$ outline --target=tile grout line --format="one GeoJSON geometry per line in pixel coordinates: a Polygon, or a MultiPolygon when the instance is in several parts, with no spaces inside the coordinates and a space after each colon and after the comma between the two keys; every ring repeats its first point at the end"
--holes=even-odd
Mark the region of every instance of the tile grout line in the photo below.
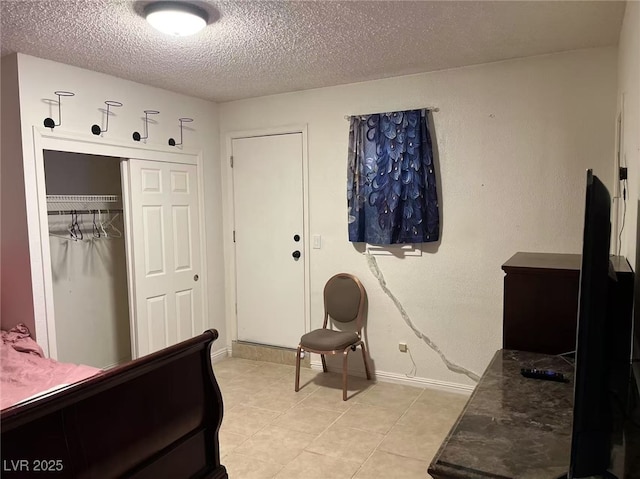
{"type": "MultiPolygon", "coordinates": [[[[315,393],[317,390],[306,396],[306,397],[287,409],[283,412],[281,412],[268,423],[263,426],[257,431],[246,439],[243,443],[249,440],[257,434],[269,426],[274,426],[274,421],[296,407],[303,401],[315,393]]],[[[319,456],[327,456],[313,451],[308,451],[307,447],[303,447],[297,455],[286,464],[283,465],[275,462],[267,461],[269,462],[281,466],[280,470],[276,473],[275,477],[289,464],[299,457],[304,452],[315,454],[319,456]]],[[[340,412],[338,417],[332,422],[316,436],[314,437],[313,442],[323,434],[341,418],[345,413],[351,409],[351,405],[347,410],[340,412]]],[[[276,426],[289,431],[295,434],[301,432],[282,426],[276,426]]],[[[331,410],[331,412],[338,412],[340,411],[331,410]]],[[[262,409],[271,412],[275,412],[270,410],[262,409]]],[[[325,409],[321,410],[330,411],[325,409]]],[[[313,407],[309,408],[313,410],[313,407]]]]}
{"type": "MultiPolygon", "coordinates": [[[[388,430],[383,436],[376,446],[362,463],[358,469],[351,477],[354,478],[360,471],[365,464],[373,455],[377,451],[379,447],[382,443],[387,437],[389,433],[393,428],[407,413],[409,409],[413,406],[423,393],[424,389],[416,397],[395,422],[391,426],[388,430]]],[[[381,452],[387,452],[385,451],[381,450],[381,452]]]]}
{"type": "MultiPolygon", "coordinates": [[[[287,412],[295,407],[305,399],[302,399],[296,403],[283,411],[275,411],[250,405],[243,403],[239,404],[246,407],[253,407],[260,410],[270,412],[276,412],[278,415],[274,417],[271,421],[265,424],[252,434],[248,436],[243,442],[235,447],[230,453],[232,453],[243,444],[251,439],[269,426],[274,426],[274,421],[278,418],[282,416],[287,412]]],[[[274,461],[261,461],[266,462],[280,466],[279,470],[273,477],[277,476],[288,464],[297,458],[304,449],[302,449],[298,455],[297,455],[290,461],[287,464],[283,465],[274,461]]],[[[292,432],[296,433],[299,432],[282,426],[277,426],[292,432]]]]}
{"type": "Polygon", "coordinates": [[[351,477],[352,478],[353,478],[358,474],[365,464],[378,449],[380,445],[385,439],[387,435],[385,433],[382,438],[365,459],[360,465],[358,468],[351,477]]]}
{"type": "MultiPolygon", "coordinates": [[[[363,466],[371,456],[386,437],[385,433],[382,438],[378,443],[373,449],[371,453],[362,461],[356,470],[351,476],[352,479],[361,470],[363,466]]],[[[353,408],[353,405],[341,412],[339,416],[322,431],[316,438],[316,439],[320,437],[329,429],[334,425],[348,412],[353,408]]],[[[306,447],[302,450],[305,452],[312,453],[319,455],[325,456],[326,455],[312,451],[308,451],[306,447]]],[[[370,388],[367,388],[367,392],[369,392],[376,386],[375,382],[370,388]]],[[[350,427],[345,427],[347,428],[361,431],[366,432],[372,432],[360,430],[356,428],[350,427]]],[[[420,395],[418,395],[407,409],[415,402],[420,395]]],[[[356,401],[354,404],[364,404],[356,401]]],[[[308,396],[313,395],[316,391],[308,396]]]]}
{"type": "MultiPolygon", "coordinates": [[[[359,401],[364,399],[370,392],[376,388],[377,383],[373,383],[354,397],[349,398],[350,403],[347,408],[343,410],[331,409],[330,406],[326,408],[324,406],[325,401],[320,398],[320,405],[312,404],[303,405],[304,401],[319,395],[321,390],[326,389],[334,389],[327,385],[318,385],[317,389],[298,400],[283,410],[277,410],[263,408],[252,404],[247,404],[245,399],[229,408],[226,412],[233,410],[239,405],[270,413],[274,413],[277,415],[258,429],[239,444],[226,454],[228,455],[236,453],[237,449],[263,431],[269,427],[275,427],[275,421],[293,409],[302,406],[311,409],[316,409],[324,411],[329,411],[337,414],[337,416],[311,440],[309,444],[300,449],[299,453],[285,464],[274,462],[272,464],[279,466],[279,470],[274,477],[277,477],[285,468],[299,457],[303,452],[334,459],[337,459],[330,455],[307,450],[316,440],[322,436],[357,405],[385,408],[385,405],[371,404],[359,401]]],[[[362,460],[356,470],[350,477],[353,478],[363,471],[364,466],[377,451],[388,454],[393,454],[400,457],[404,456],[380,450],[380,446],[389,435],[389,434],[408,413],[411,407],[415,405],[424,394],[427,389],[421,388],[420,392],[409,404],[400,415],[391,425],[364,460],[362,460]]],[[[250,380],[251,373],[259,372],[262,366],[262,362],[254,360],[245,360],[255,362],[259,364],[238,374],[233,374],[226,378],[231,380],[238,379],[250,380]]],[[[282,374],[271,379],[287,384],[289,380],[287,370],[287,374],[282,374]]],[[[346,426],[345,427],[363,432],[376,432],[358,428],[356,424],[356,427],[346,426]]],[[[283,426],[278,426],[291,432],[294,436],[300,432],[283,426]]],[[[270,385],[266,385],[255,392],[257,393],[269,389],[270,385]]]]}
{"type": "MultiPolygon", "coordinates": [[[[331,427],[345,414],[350,410],[353,408],[350,405],[347,409],[339,413],[338,417],[327,426],[314,440],[314,441],[318,439],[320,437],[331,427]]],[[[300,453],[304,452],[313,453],[319,455],[325,456],[327,455],[317,453],[313,451],[307,451],[307,447],[303,448],[302,452],[300,453]]],[[[307,397],[309,397],[316,393],[319,389],[312,393],[307,397]]],[[[334,410],[333,412],[339,412],[334,410]]],[[[322,409],[325,410],[326,412],[326,409],[322,409]]],[[[330,457],[332,456],[327,456],[330,457]]]]}
{"type": "MultiPolygon", "coordinates": [[[[315,437],[306,447],[302,448],[296,456],[284,465],[274,462],[280,467],[280,471],[276,475],[280,473],[287,465],[294,461],[304,452],[322,456],[333,457],[306,449],[316,440],[324,434],[350,411],[352,410],[355,404],[367,405],[375,407],[385,407],[381,405],[362,403],[357,400],[362,399],[375,388],[376,382],[366,388],[362,397],[357,397],[361,394],[351,398],[353,402],[347,409],[341,411],[334,409],[326,408],[321,405],[305,405],[306,408],[333,412],[339,415],[332,421],[319,433],[315,437]]],[[[324,388],[321,384],[316,390],[312,392],[282,411],[276,411],[249,404],[242,402],[241,405],[272,413],[276,413],[277,415],[261,427],[230,452],[230,455],[240,446],[270,426],[274,426],[274,422],[280,417],[286,414],[291,410],[299,406],[306,400],[312,397],[324,388]]],[[[408,412],[411,407],[415,404],[424,393],[425,389],[423,387],[420,392],[404,410],[400,416],[396,419],[365,459],[361,461],[358,467],[351,477],[355,477],[363,468],[376,451],[386,452],[379,449],[383,441],[387,438],[389,433],[408,412]]],[[[239,377],[246,376],[260,367],[256,367],[243,372],[239,377]]],[[[288,430],[296,435],[299,431],[281,426],[277,426],[288,430]]],[[[372,432],[354,427],[350,427],[351,429],[358,430],[365,432],[372,432]]],[[[280,380],[284,380],[286,376],[282,376],[274,379],[280,380]]],[[[270,386],[266,386],[259,391],[266,390],[270,386]]]]}

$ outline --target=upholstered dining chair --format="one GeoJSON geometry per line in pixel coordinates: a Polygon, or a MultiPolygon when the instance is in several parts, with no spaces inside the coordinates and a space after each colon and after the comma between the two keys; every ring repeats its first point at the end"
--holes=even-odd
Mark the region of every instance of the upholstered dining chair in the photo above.
{"type": "Polygon", "coordinates": [[[299,391],[300,369],[300,360],[302,351],[316,353],[321,355],[323,370],[326,374],[327,370],[325,355],[343,354],[342,384],[343,390],[343,400],[347,401],[347,367],[349,350],[356,351],[357,345],[361,347],[367,380],[371,378],[365,345],[361,337],[361,332],[363,325],[366,294],[364,287],[356,276],[346,273],[339,273],[330,278],[324,287],[324,318],[322,328],[314,330],[302,336],[297,350],[296,365],[295,392],[299,391]],[[331,328],[338,323],[346,324],[355,321],[356,332],[336,330],[331,328]]]}

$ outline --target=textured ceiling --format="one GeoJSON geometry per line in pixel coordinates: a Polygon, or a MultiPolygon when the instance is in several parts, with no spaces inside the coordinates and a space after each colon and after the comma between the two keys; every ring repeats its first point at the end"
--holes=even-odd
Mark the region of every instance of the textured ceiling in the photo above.
{"type": "Polygon", "coordinates": [[[20,52],[215,101],[224,101],[361,81],[583,48],[617,45],[625,3],[614,1],[511,1],[443,1],[193,1],[208,11],[213,19],[204,31],[192,37],[174,38],[155,31],[139,14],[146,3],[121,0],[1,0],[1,55],[20,52]]]}

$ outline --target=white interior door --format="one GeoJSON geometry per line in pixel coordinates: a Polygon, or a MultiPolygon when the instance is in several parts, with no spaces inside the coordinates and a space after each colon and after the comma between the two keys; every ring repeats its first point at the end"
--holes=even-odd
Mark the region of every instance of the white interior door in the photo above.
{"type": "Polygon", "coordinates": [[[202,274],[197,182],[197,167],[192,165],[132,159],[128,161],[132,250],[133,256],[133,289],[135,316],[132,326],[135,339],[137,357],[150,353],[194,336],[204,330],[201,284],[198,277],[202,274]]]}
{"type": "Polygon", "coordinates": [[[288,134],[232,139],[235,239],[237,321],[238,340],[291,348],[297,347],[300,337],[305,331],[305,317],[304,276],[306,256],[304,249],[303,227],[303,170],[302,133],[288,134]],[[299,252],[299,259],[294,258],[295,251],[299,252]]]}

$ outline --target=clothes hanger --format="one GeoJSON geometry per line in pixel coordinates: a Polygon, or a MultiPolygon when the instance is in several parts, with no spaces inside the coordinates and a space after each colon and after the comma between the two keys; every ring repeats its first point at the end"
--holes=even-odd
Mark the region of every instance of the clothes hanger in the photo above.
{"type": "Polygon", "coordinates": [[[108,238],[108,234],[104,227],[103,219],[102,218],[102,214],[101,210],[98,210],[99,218],[99,224],[102,235],[106,238],[108,238]]]}
{"type": "Polygon", "coordinates": [[[111,228],[115,233],[112,232],[110,236],[120,238],[122,237],[122,232],[112,223],[118,218],[119,214],[120,213],[115,213],[113,217],[109,219],[105,225],[106,226],[111,228]]]}
{"type": "Polygon", "coordinates": [[[98,239],[101,237],[100,229],[98,227],[96,223],[96,212],[97,211],[93,210],[93,224],[92,226],[93,238],[98,239]]]}
{"type": "Polygon", "coordinates": [[[77,240],[82,240],[84,239],[84,235],[78,223],[78,215],[76,210],[72,210],[71,217],[72,215],[72,226],[71,224],[72,230],[72,237],[77,240]]]}
{"type": "Polygon", "coordinates": [[[71,224],[68,226],[67,231],[68,231],[70,235],[70,239],[77,241],[77,236],[75,228],[74,217],[74,211],[72,210],[70,214],[71,214],[71,224]]]}
{"type": "MultiPolygon", "coordinates": [[[[54,233],[53,234],[50,229],[49,233],[49,236],[57,237],[66,241],[76,241],[72,234],[71,225],[69,225],[66,229],[66,230],[69,234],[65,235],[54,233]]],[[[59,211],[59,216],[63,215],[63,211],[59,211]]]]}
{"type": "MultiPolygon", "coordinates": [[[[69,234],[64,235],[56,233],[53,233],[50,228],[49,231],[49,235],[50,237],[54,237],[62,239],[66,241],[75,241],[71,233],[71,225],[69,225],[66,229],[66,230],[69,234]]],[[[59,217],[63,216],[64,213],[62,211],[58,211],[58,215],[59,217]]]]}

